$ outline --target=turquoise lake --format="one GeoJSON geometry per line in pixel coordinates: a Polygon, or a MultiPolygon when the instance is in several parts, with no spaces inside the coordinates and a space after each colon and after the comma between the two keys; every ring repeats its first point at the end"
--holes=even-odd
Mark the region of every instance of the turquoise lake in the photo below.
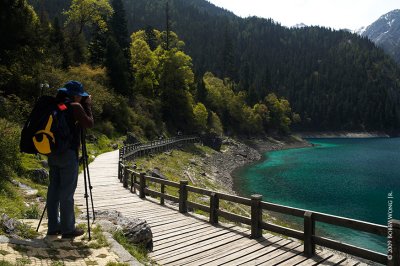
{"type": "MultiPolygon", "coordinates": [[[[400,219],[400,138],[387,139],[383,138],[374,138],[370,139],[308,139],[314,147],[267,152],[263,161],[238,170],[234,174],[234,189],[242,195],[261,194],[264,201],[361,220],[378,224],[387,225],[388,215],[388,193],[393,192],[395,200],[393,204],[394,218],[400,219]]],[[[358,231],[317,223],[317,232],[321,234],[341,241],[384,253],[386,253],[386,239],[358,231]]],[[[285,216],[281,216],[290,223],[301,226],[302,220],[285,216]]]]}

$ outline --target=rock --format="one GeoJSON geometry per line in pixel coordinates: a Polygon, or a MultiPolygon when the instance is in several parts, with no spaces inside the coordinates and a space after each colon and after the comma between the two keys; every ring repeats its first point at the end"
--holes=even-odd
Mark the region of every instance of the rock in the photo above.
{"type": "Polygon", "coordinates": [[[86,140],[93,143],[93,142],[97,142],[98,138],[94,135],[93,134],[89,134],[87,135],[86,136],[86,140]]]}
{"type": "Polygon", "coordinates": [[[189,163],[193,165],[197,165],[197,161],[194,159],[189,159],[189,163]]]}
{"type": "Polygon", "coordinates": [[[140,143],[139,139],[136,137],[134,133],[130,132],[127,133],[127,138],[125,142],[125,144],[131,144],[140,143]]]}
{"type": "Polygon", "coordinates": [[[163,175],[158,167],[155,167],[151,172],[150,170],[150,174],[153,178],[154,177],[167,180],[167,179],[168,178],[163,175]]]}
{"type": "Polygon", "coordinates": [[[16,231],[18,226],[22,225],[20,224],[22,223],[17,220],[9,217],[7,215],[3,213],[1,216],[1,225],[4,232],[8,234],[14,234],[16,231]]]}
{"type": "Polygon", "coordinates": [[[96,214],[96,220],[105,220],[110,222],[117,226],[114,228],[109,224],[101,222],[101,225],[103,225],[110,230],[120,230],[130,243],[137,245],[137,244],[144,245],[150,252],[153,248],[152,233],[151,229],[149,225],[146,221],[141,219],[124,217],[120,212],[116,211],[97,211],[96,214]]]}
{"type": "Polygon", "coordinates": [[[118,225],[122,226],[122,231],[124,235],[130,243],[135,244],[143,244],[147,249],[151,251],[153,249],[152,232],[150,227],[145,220],[135,218],[131,218],[119,217],[118,221],[118,225]]]}
{"type": "Polygon", "coordinates": [[[29,176],[31,180],[37,183],[42,184],[47,184],[49,179],[49,174],[47,170],[43,168],[39,169],[37,169],[30,171],[29,176]]]}
{"type": "Polygon", "coordinates": [[[222,138],[218,135],[214,133],[208,133],[210,134],[205,134],[200,137],[203,144],[217,151],[220,151],[222,144],[222,138]]]}
{"type": "Polygon", "coordinates": [[[44,160],[43,160],[39,163],[43,166],[41,167],[48,168],[49,168],[48,163],[48,161],[44,160]]]}
{"type": "Polygon", "coordinates": [[[117,150],[118,148],[118,144],[112,144],[111,146],[113,150],[117,150]]]}

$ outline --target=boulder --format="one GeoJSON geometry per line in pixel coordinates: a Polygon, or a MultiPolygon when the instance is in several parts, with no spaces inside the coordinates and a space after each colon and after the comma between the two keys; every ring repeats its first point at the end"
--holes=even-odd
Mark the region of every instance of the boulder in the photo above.
{"type": "Polygon", "coordinates": [[[154,177],[167,180],[167,178],[163,175],[158,167],[155,167],[151,172],[150,170],[150,174],[153,178],[154,177]]]}
{"type": "Polygon", "coordinates": [[[136,137],[134,133],[130,132],[127,133],[127,138],[125,142],[125,144],[131,144],[140,143],[139,139],[136,137]]]}
{"type": "Polygon", "coordinates": [[[38,169],[35,169],[30,171],[29,174],[30,179],[35,182],[41,184],[47,184],[49,179],[49,173],[46,169],[42,168],[38,169]]]}
{"type": "Polygon", "coordinates": [[[15,232],[17,229],[17,227],[22,223],[17,220],[9,217],[5,214],[3,213],[1,216],[1,225],[4,232],[8,234],[15,234],[15,232]]]}
{"type": "Polygon", "coordinates": [[[112,144],[111,146],[113,150],[117,150],[118,148],[118,144],[112,144]]]}
{"type": "Polygon", "coordinates": [[[130,243],[136,245],[138,244],[143,245],[150,251],[153,249],[152,232],[150,226],[145,220],[136,218],[130,218],[123,216],[120,212],[116,211],[97,211],[96,214],[96,220],[104,220],[108,221],[112,223],[117,226],[114,228],[108,224],[104,230],[110,229],[114,231],[116,230],[120,230],[130,243]]]}
{"type": "Polygon", "coordinates": [[[212,133],[207,133],[209,134],[205,134],[200,137],[203,144],[217,151],[220,151],[222,144],[222,139],[218,134],[212,133]]]}
{"type": "Polygon", "coordinates": [[[94,135],[92,134],[88,134],[87,133],[86,138],[87,141],[92,143],[97,142],[98,138],[94,135]]]}

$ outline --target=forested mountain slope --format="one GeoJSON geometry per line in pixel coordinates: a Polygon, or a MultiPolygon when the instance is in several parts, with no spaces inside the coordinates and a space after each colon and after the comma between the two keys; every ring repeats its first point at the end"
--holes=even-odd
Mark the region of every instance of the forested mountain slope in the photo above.
{"type": "MultiPolygon", "coordinates": [[[[394,61],[368,39],[345,31],[336,31],[322,27],[286,28],[271,20],[253,17],[247,18],[240,18],[203,0],[169,0],[170,27],[186,43],[185,52],[192,57],[195,74],[199,80],[207,70],[222,78],[229,78],[238,85],[234,89],[247,92],[247,102],[252,105],[264,98],[268,93],[273,92],[288,99],[294,111],[300,114],[302,120],[297,129],[318,130],[381,130],[395,132],[400,128],[400,70],[394,61]]],[[[124,0],[129,32],[150,27],[166,30],[166,0],[124,0]]],[[[68,7],[69,0],[43,1],[43,8],[52,16],[59,14],[62,8],[68,7]]]]}

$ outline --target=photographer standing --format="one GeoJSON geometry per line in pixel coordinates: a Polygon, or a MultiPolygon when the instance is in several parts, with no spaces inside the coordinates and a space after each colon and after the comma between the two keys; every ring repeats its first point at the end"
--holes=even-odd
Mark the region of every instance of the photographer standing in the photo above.
{"type": "Polygon", "coordinates": [[[62,235],[62,238],[73,238],[84,234],[84,231],[75,227],[74,200],[74,194],[77,186],[79,163],[79,148],[81,144],[80,134],[81,129],[93,127],[94,122],[91,107],[91,97],[88,93],[84,91],[83,85],[77,81],[69,81],[64,86],[58,90],[57,99],[58,103],[64,103],[67,107],[67,120],[71,135],[71,147],[65,152],[58,154],[53,154],[49,155],[48,160],[50,171],[50,183],[48,188],[47,199],[48,227],[47,235],[62,235]]]}

